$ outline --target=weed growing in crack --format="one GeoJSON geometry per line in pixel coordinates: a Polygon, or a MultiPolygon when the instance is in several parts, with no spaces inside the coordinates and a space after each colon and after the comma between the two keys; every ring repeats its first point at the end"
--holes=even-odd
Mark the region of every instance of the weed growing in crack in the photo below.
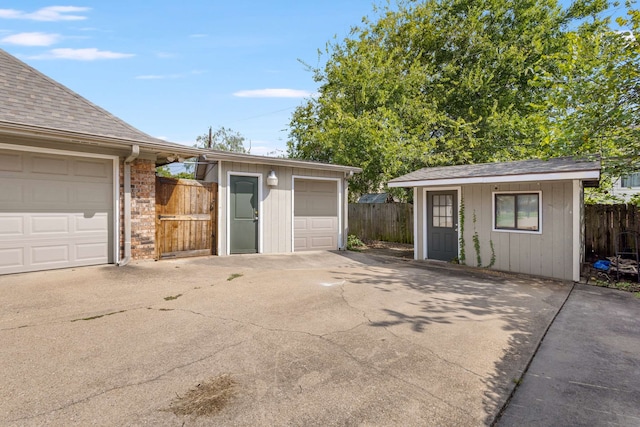
{"type": "Polygon", "coordinates": [[[174,296],[169,296],[164,298],[165,302],[166,301],[174,300],[182,296],[182,294],[178,294],[174,296]]]}
{"type": "Polygon", "coordinates": [[[227,279],[227,281],[230,281],[236,278],[242,277],[244,275],[240,273],[232,273],[227,279]]]}
{"type": "Polygon", "coordinates": [[[109,316],[120,313],[123,313],[127,310],[119,310],[121,311],[112,312],[100,315],[93,316],[84,318],[75,319],[71,320],[71,322],[82,321],[80,320],[85,321],[97,319],[107,316],[109,316]]]}

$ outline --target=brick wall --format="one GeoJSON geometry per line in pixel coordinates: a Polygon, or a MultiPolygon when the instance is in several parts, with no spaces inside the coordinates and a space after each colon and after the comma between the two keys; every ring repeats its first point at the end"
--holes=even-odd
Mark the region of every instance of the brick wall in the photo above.
{"type": "MultiPolygon", "coordinates": [[[[131,259],[155,259],[155,162],[148,160],[137,159],[131,166],[131,259]]],[[[120,223],[121,245],[120,249],[121,259],[124,255],[124,216],[123,212],[124,198],[124,166],[121,162],[120,167],[120,215],[121,219],[120,223]]]]}

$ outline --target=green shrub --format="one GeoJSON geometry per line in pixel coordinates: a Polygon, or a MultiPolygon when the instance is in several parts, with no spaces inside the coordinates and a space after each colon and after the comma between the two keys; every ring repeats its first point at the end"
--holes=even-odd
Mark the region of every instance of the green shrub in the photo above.
{"type": "Polygon", "coordinates": [[[358,250],[358,248],[361,248],[365,246],[365,245],[357,236],[349,234],[347,238],[347,249],[350,250],[358,250]]]}

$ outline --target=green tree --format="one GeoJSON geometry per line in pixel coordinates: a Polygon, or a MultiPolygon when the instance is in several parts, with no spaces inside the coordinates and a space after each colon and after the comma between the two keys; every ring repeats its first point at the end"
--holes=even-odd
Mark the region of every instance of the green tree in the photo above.
{"type": "Polygon", "coordinates": [[[156,167],[156,175],[162,177],[189,179],[193,179],[193,172],[182,171],[175,173],[171,171],[168,165],[164,165],[162,166],[156,167]]]}
{"type": "Polygon", "coordinates": [[[556,55],[560,75],[545,75],[541,79],[551,83],[544,109],[546,114],[553,119],[549,125],[549,132],[543,143],[548,152],[562,154],[585,153],[598,153],[602,155],[604,171],[607,178],[619,176],[640,169],[640,41],[637,36],[640,23],[640,12],[631,8],[632,2],[626,2],[627,15],[617,19],[617,23],[624,29],[613,30],[610,18],[606,16],[600,18],[596,15],[573,32],[567,35],[567,49],[556,55]]]}
{"type": "MultiPolygon", "coordinates": [[[[563,10],[555,0],[427,0],[422,2],[400,1],[395,8],[388,6],[377,10],[379,16],[375,21],[364,19],[361,27],[355,27],[346,40],[329,42],[324,52],[328,58],[323,68],[311,68],[316,82],[320,83],[319,97],[307,100],[294,112],[291,120],[288,147],[290,157],[357,165],[364,169],[352,182],[352,190],[361,193],[377,190],[388,179],[425,166],[511,160],[552,155],[558,144],[554,139],[568,116],[571,107],[559,104],[560,95],[550,96],[559,81],[566,79],[569,68],[560,62],[568,57],[571,45],[583,34],[595,35],[602,31],[604,22],[588,20],[608,7],[607,1],[591,0],[576,1],[573,6],[563,10]]],[[[584,72],[597,73],[599,68],[587,64],[584,72]]],[[[594,147],[584,145],[571,152],[585,152],[594,147]]],[[[601,55],[593,61],[601,66],[605,59],[601,55]]]]}
{"type": "Polygon", "coordinates": [[[222,126],[214,131],[209,127],[209,133],[200,135],[196,139],[196,146],[202,148],[208,148],[218,150],[242,153],[247,153],[250,151],[244,147],[245,137],[238,132],[222,126]]]}

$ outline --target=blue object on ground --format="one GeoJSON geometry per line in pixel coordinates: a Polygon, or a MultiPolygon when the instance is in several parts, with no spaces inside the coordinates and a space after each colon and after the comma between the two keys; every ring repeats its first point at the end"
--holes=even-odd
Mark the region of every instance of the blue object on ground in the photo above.
{"type": "Polygon", "coordinates": [[[606,260],[597,260],[593,265],[594,268],[598,270],[607,271],[609,270],[611,263],[610,261],[606,260]]]}

